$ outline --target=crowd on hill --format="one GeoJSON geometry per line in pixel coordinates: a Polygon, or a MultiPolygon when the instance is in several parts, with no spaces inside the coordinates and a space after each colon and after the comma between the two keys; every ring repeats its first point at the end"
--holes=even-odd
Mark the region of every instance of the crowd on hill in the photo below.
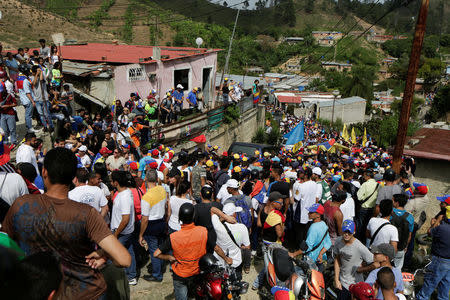
{"type": "MultiPolygon", "coordinates": [[[[372,140],[360,138],[349,144],[338,132],[330,132],[314,119],[303,119],[285,114],[280,123],[281,133],[289,133],[302,121],[305,135],[302,145],[295,150],[287,147],[261,153],[228,153],[214,144],[191,152],[184,149],[178,151],[153,141],[155,123],[176,120],[178,111],[172,103],[169,110],[156,112],[156,94],[153,90],[145,103],[134,93],[123,106],[119,100],[105,116],[98,114],[93,117],[82,108],[75,115],[69,105],[74,93],[64,87],[57,53],[42,42],[36,57],[20,51],[20,57],[35,63],[31,68],[31,78],[27,65],[1,61],[6,70],[0,71],[2,82],[2,126],[0,145],[0,200],[1,246],[0,284],[7,298],[32,299],[109,299],[116,293],[128,294],[124,284],[135,285],[139,279],[158,283],[162,281],[168,261],[172,271],[175,299],[186,299],[199,272],[198,261],[207,253],[212,253],[220,263],[234,268],[239,282],[250,269],[252,258],[267,257],[267,246],[276,243],[286,247],[292,257],[307,255],[321,271],[334,265],[334,283],[340,299],[404,299],[402,270],[415,268],[413,256],[416,231],[423,223],[423,211],[435,201],[440,201],[441,212],[432,217],[429,233],[433,239],[431,247],[432,260],[417,299],[429,299],[434,290],[438,288],[438,299],[448,299],[450,284],[450,194],[430,200],[427,186],[414,179],[415,165],[413,158],[405,157],[399,174],[391,168],[392,156],[372,140]],[[59,127],[52,149],[44,149],[31,124],[32,109],[36,107],[44,130],[53,130],[52,105],[46,106],[49,94],[57,100],[59,127]],[[22,143],[17,144],[12,124],[15,119],[14,84],[26,111],[27,132],[22,143]],[[122,276],[122,280],[112,280],[104,273],[114,265],[122,276]],[[45,62],[54,64],[49,89],[42,87],[47,84],[45,62]],[[150,260],[148,275],[141,275],[141,268],[150,260]],[[309,248],[304,254],[299,246],[304,240],[309,248]],[[10,151],[17,147],[15,159],[11,162],[10,151]]],[[[264,267],[251,284],[256,291],[264,284],[266,271],[264,267]]],[[[189,101],[191,111],[199,108],[195,88],[189,101]]],[[[165,99],[178,99],[177,93],[184,88],[177,86],[165,99]]],[[[222,85],[223,98],[233,97],[222,85]]],[[[260,101],[256,81],[253,98],[260,101]]],[[[240,85],[226,83],[228,89],[234,90],[240,85]]],[[[267,106],[268,111],[275,113],[276,109],[267,106]]]]}

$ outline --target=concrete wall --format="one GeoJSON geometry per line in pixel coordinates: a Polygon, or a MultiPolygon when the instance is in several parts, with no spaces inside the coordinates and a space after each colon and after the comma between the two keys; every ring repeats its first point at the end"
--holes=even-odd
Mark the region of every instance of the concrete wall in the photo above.
{"type": "MultiPolygon", "coordinates": [[[[366,106],[365,102],[355,102],[357,103],[346,104],[344,105],[336,103],[335,108],[334,116],[334,120],[339,118],[345,123],[356,123],[364,121],[365,111],[365,106],[366,106]]],[[[318,118],[329,120],[331,120],[332,114],[332,106],[326,106],[324,107],[319,107],[318,109],[319,111],[318,118]]]]}
{"type": "MultiPolygon", "coordinates": [[[[231,124],[224,124],[216,130],[210,131],[205,133],[206,139],[206,144],[215,145],[220,146],[220,152],[227,151],[230,145],[234,142],[250,142],[258,127],[263,127],[265,118],[265,105],[259,105],[258,107],[250,110],[240,117],[238,121],[231,124]]],[[[177,150],[184,148],[190,151],[194,150],[197,146],[197,144],[191,141],[178,145],[174,148],[177,150]]]]}
{"type": "Polygon", "coordinates": [[[212,52],[204,55],[168,61],[142,65],[127,65],[119,66],[114,69],[115,81],[115,91],[117,96],[123,103],[128,100],[131,92],[138,92],[141,97],[146,97],[152,89],[156,89],[161,99],[167,90],[175,87],[174,80],[174,71],[178,69],[190,69],[189,80],[188,90],[184,93],[187,94],[193,87],[202,87],[203,75],[203,68],[212,68],[211,76],[210,95],[214,95],[214,83],[217,66],[217,52],[212,52]],[[146,74],[151,73],[156,73],[155,81],[148,78],[144,80],[128,82],[127,78],[128,68],[143,66],[146,74]]]}

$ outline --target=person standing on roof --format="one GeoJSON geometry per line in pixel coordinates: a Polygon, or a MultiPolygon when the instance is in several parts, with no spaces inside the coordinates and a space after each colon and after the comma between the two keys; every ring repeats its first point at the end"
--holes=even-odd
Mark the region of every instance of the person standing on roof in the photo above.
{"type": "Polygon", "coordinates": [[[228,105],[229,103],[229,91],[230,91],[229,87],[228,78],[226,77],[225,76],[223,84],[220,86],[220,90],[222,94],[223,103],[224,105],[228,105]]]}
{"type": "Polygon", "coordinates": [[[174,120],[177,121],[182,109],[183,105],[184,98],[184,94],[183,90],[184,88],[181,84],[177,84],[176,89],[173,93],[174,107],[174,120]]]}
{"type": "Polygon", "coordinates": [[[254,82],[253,87],[252,85],[253,102],[254,105],[257,105],[260,100],[260,93],[258,85],[259,85],[259,80],[256,79],[254,82]]]}
{"type": "Polygon", "coordinates": [[[194,87],[189,93],[186,99],[188,101],[189,105],[190,114],[194,113],[194,112],[197,108],[197,87],[194,87]]]}

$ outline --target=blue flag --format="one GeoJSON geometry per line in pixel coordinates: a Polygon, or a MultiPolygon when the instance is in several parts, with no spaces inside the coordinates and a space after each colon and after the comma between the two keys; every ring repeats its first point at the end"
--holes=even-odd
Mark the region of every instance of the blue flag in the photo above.
{"type": "MultiPolygon", "coordinates": [[[[287,134],[288,135],[286,145],[294,145],[298,143],[299,142],[304,140],[304,124],[302,120],[292,131],[287,134]]],[[[283,136],[286,137],[286,136],[287,135],[283,136]]]]}

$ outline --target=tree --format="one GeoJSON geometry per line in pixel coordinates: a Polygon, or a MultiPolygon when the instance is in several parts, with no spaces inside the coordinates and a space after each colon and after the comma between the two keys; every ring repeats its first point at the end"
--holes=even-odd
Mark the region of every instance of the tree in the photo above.
{"type": "Polygon", "coordinates": [[[440,58],[425,58],[424,62],[420,69],[419,70],[418,75],[419,77],[424,79],[424,88],[426,92],[430,91],[435,84],[439,81],[442,75],[444,67],[445,67],[444,63],[441,62],[440,58]]]}
{"type": "Polygon", "coordinates": [[[376,77],[375,74],[375,68],[373,67],[362,65],[353,66],[349,80],[346,80],[341,91],[343,96],[347,97],[354,96],[359,96],[367,100],[366,111],[370,111],[371,107],[371,102],[373,98],[373,82],[376,77]]]}
{"type": "Polygon", "coordinates": [[[435,122],[442,117],[445,117],[448,112],[450,112],[450,87],[448,84],[447,86],[441,87],[434,98],[430,109],[425,118],[427,122],[435,122]]]}
{"type": "MultiPolygon", "coordinates": [[[[417,118],[419,111],[420,106],[423,105],[424,101],[423,99],[416,97],[414,97],[411,107],[410,118],[415,119],[417,118]]],[[[396,115],[400,115],[402,103],[402,100],[395,100],[391,105],[391,109],[392,113],[396,115]]]]}

